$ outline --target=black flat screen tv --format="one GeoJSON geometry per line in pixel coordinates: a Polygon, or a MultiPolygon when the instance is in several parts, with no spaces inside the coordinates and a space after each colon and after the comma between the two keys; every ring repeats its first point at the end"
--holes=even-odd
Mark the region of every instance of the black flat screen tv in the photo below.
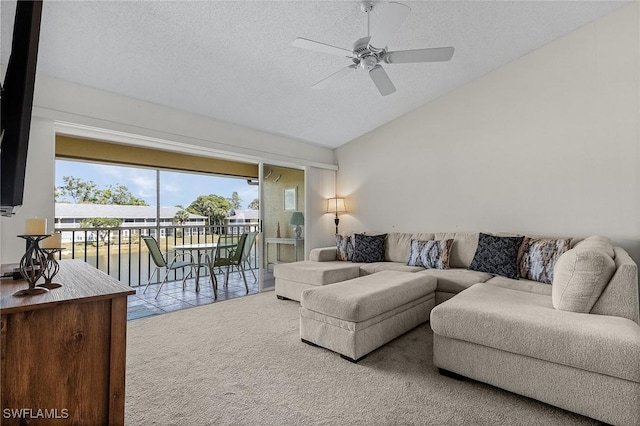
{"type": "Polygon", "coordinates": [[[7,216],[13,215],[18,207],[22,205],[33,100],[42,8],[42,1],[17,1],[11,51],[2,88],[1,95],[0,172],[0,214],[7,216]]]}

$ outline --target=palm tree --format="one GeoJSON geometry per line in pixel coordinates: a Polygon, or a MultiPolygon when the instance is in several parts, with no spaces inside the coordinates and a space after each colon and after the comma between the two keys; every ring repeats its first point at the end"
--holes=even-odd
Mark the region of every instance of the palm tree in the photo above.
{"type": "Polygon", "coordinates": [[[182,205],[177,205],[175,206],[181,210],[178,210],[174,216],[173,220],[174,224],[178,225],[182,225],[188,221],[190,217],[190,213],[186,211],[182,205]]]}
{"type": "MultiPolygon", "coordinates": [[[[184,224],[188,221],[190,217],[190,213],[186,211],[182,205],[176,205],[179,209],[176,213],[173,218],[173,222],[174,224],[179,226],[184,224]]],[[[183,229],[178,230],[177,228],[176,230],[176,236],[179,237],[183,237],[184,234],[183,229]]]]}

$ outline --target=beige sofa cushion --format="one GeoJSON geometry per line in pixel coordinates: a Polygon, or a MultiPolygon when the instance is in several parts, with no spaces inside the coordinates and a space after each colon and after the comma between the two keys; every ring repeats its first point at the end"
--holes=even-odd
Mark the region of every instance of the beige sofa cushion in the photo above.
{"type": "Polygon", "coordinates": [[[616,270],[609,283],[605,288],[602,294],[591,310],[591,314],[619,316],[630,319],[640,324],[640,297],[638,283],[638,269],[637,265],[625,250],[619,247],[615,247],[615,256],[616,270]]]}
{"type": "Polygon", "coordinates": [[[302,293],[301,307],[333,317],[349,321],[358,322],[364,321],[433,293],[437,285],[433,278],[413,273],[390,271],[383,271],[375,274],[354,279],[343,283],[306,290],[302,293]]]}
{"type": "MultiPolygon", "coordinates": [[[[420,309],[420,306],[430,302],[434,304],[435,295],[431,293],[416,300],[400,306],[364,321],[358,322],[354,322],[334,317],[308,309],[303,306],[300,307],[300,317],[305,317],[312,320],[339,328],[343,331],[358,332],[385,321],[408,310],[416,309],[420,309]]],[[[392,328],[385,328],[385,332],[393,332],[392,328]]],[[[421,323],[429,319],[427,314],[426,317],[421,323]]]]}
{"type": "Polygon", "coordinates": [[[407,263],[409,256],[411,239],[426,240],[434,240],[434,233],[418,233],[417,234],[392,232],[387,234],[387,238],[385,246],[385,261],[407,263]]]}
{"type": "Polygon", "coordinates": [[[375,262],[373,263],[360,264],[360,276],[368,275],[388,270],[392,271],[411,272],[417,272],[425,269],[421,267],[409,266],[404,263],[396,262],[375,262]]]}
{"type": "Polygon", "coordinates": [[[337,260],[337,247],[325,247],[323,248],[315,248],[310,251],[309,260],[319,262],[333,261],[337,260]]]}
{"type": "Polygon", "coordinates": [[[454,239],[450,255],[450,268],[468,268],[474,257],[478,245],[479,235],[478,231],[474,233],[458,232],[454,233],[440,232],[434,234],[434,239],[439,240],[454,239]]]}
{"type": "Polygon", "coordinates": [[[640,383],[640,326],[625,318],[565,312],[553,309],[551,297],[503,288],[485,283],[473,286],[434,308],[431,314],[431,326],[436,334],[443,336],[572,367],[640,383]]]}
{"type": "Polygon", "coordinates": [[[443,270],[437,269],[424,269],[416,274],[435,277],[437,280],[437,289],[439,292],[458,293],[472,286],[477,283],[481,283],[491,279],[493,275],[483,272],[473,271],[460,268],[443,270]]]}
{"type": "Polygon", "coordinates": [[[362,264],[349,262],[337,261],[318,262],[314,261],[299,261],[301,262],[278,264],[274,266],[274,274],[275,278],[281,278],[290,281],[299,282],[311,285],[321,286],[335,283],[359,277],[359,271],[362,264]]]}
{"type": "Polygon", "coordinates": [[[501,276],[496,276],[485,282],[489,284],[504,288],[548,296],[552,296],[552,285],[547,284],[525,279],[513,279],[501,276]]]}
{"type": "Polygon", "coordinates": [[[600,236],[591,236],[577,243],[574,248],[588,249],[593,250],[600,250],[604,252],[612,258],[615,258],[615,253],[611,241],[608,237],[600,236]]]}
{"type": "MultiPolygon", "coordinates": [[[[598,249],[585,248],[585,243],[581,244],[561,255],[554,268],[554,277],[552,289],[553,306],[560,310],[585,313],[589,313],[609,282],[615,271],[615,261],[606,252],[598,249]]],[[[588,248],[592,244],[586,244],[588,248]]]]}

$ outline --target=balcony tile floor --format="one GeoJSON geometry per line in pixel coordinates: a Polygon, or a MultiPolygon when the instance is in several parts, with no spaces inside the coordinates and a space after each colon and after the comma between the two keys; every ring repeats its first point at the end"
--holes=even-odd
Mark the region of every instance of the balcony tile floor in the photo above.
{"type": "MultiPolygon", "coordinates": [[[[185,289],[182,288],[182,281],[172,281],[165,283],[159,295],[155,297],[160,284],[151,284],[144,294],[144,286],[136,287],[136,294],[128,297],[128,320],[134,320],[140,318],[161,314],[202,305],[214,303],[213,292],[209,275],[200,278],[200,291],[195,293],[195,279],[187,279],[185,289]]],[[[218,302],[247,295],[242,276],[237,271],[230,274],[228,286],[224,287],[224,275],[217,275],[218,285],[218,302]]],[[[247,281],[250,295],[258,292],[258,283],[250,272],[247,272],[247,281]]]]}

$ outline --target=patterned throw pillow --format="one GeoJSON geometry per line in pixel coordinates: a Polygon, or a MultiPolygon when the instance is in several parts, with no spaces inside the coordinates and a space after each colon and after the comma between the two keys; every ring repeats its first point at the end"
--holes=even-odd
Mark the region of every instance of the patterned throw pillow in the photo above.
{"type": "Polygon", "coordinates": [[[337,260],[346,261],[352,261],[353,255],[354,250],[353,243],[350,236],[343,236],[337,233],[336,237],[337,257],[336,255],[337,260]]]}
{"type": "Polygon", "coordinates": [[[553,269],[558,258],[565,252],[570,249],[570,239],[535,239],[529,238],[523,243],[524,247],[522,258],[519,265],[519,273],[521,278],[537,281],[550,284],[553,282],[553,269]]]}
{"type": "Polygon", "coordinates": [[[509,278],[518,279],[518,253],[524,237],[499,237],[481,233],[480,232],[478,246],[475,255],[468,269],[504,276],[509,278]]]}
{"type": "Polygon", "coordinates": [[[449,269],[449,265],[450,253],[453,242],[453,239],[441,240],[429,240],[425,241],[415,240],[411,239],[409,259],[407,263],[408,266],[421,266],[428,269],[449,269]]]}
{"type": "Polygon", "coordinates": [[[354,252],[352,262],[358,262],[367,263],[380,262],[384,261],[385,246],[386,234],[371,236],[360,234],[354,234],[354,252]]]}

